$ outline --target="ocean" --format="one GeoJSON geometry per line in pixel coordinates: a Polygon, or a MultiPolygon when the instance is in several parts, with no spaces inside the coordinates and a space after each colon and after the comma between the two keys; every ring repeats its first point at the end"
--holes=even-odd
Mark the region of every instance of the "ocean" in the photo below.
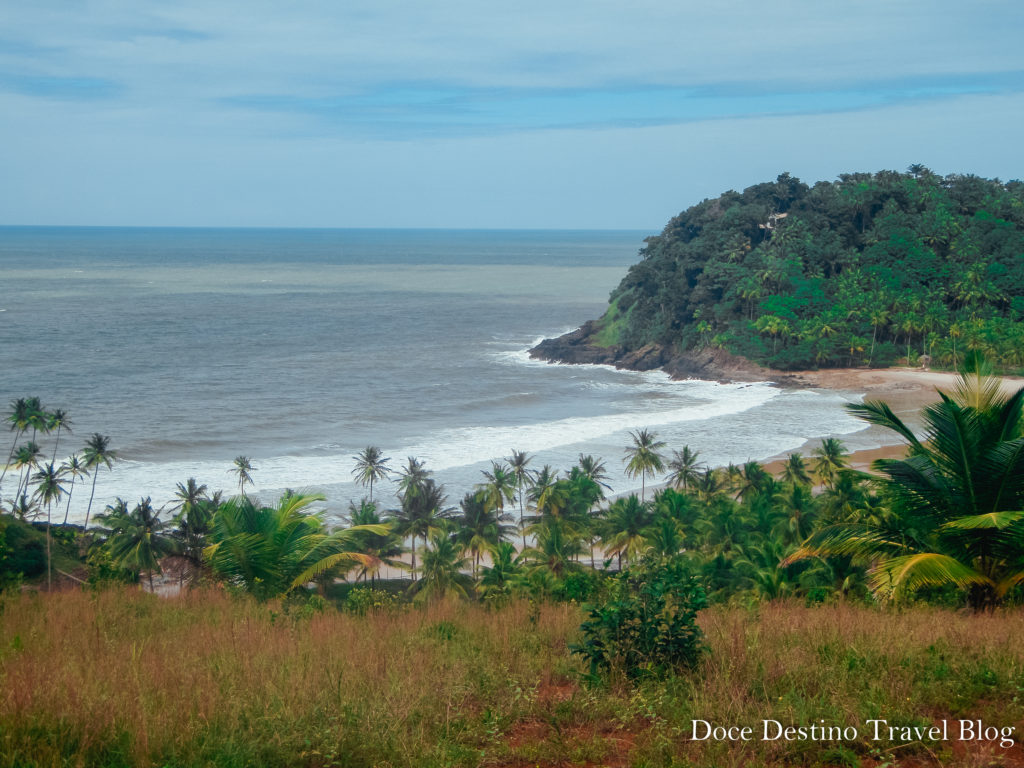
{"type": "MultiPolygon", "coordinates": [[[[157,506],[171,501],[177,484],[191,477],[229,495],[238,488],[229,470],[236,455],[251,457],[256,494],[269,501],[287,488],[325,493],[327,518],[337,518],[367,491],[351,480],[355,454],[367,445],[380,446],[397,470],[412,455],[426,462],[454,506],[492,464],[518,449],[533,454],[531,466],[568,470],[582,452],[603,458],[617,494],[640,485],[624,476],[622,456],[632,429],[651,428],[674,450],[689,444],[710,465],[770,457],[824,436],[841,436],[849,447],[871,447],[878,442],[857,443],[862,424],[842,410],[855,393],[783,389],[767,383],[674,382],[661,372],[636,373],[599,366],[554,365],[530,360],[525,351],[541,339],[568,331],[603,312],[608,298],[650,233],[629,231],[330,230],[0,227],[0,393],[4,406],[19,397],[38,396],[47,408],[63,407],[71,416],[73,434],[62,436],[58,458],[79,449],[93,431],[108,435],[121,460],[99,476],[94,512],[120,496],[133,503],[148,495],[157,506]]],[[[79,486],[72,499],[70,520],[82,520],[88,496],[79,486]]],[[[384,508],[395,505],[392,483],[374,487],[384,508]]]]}

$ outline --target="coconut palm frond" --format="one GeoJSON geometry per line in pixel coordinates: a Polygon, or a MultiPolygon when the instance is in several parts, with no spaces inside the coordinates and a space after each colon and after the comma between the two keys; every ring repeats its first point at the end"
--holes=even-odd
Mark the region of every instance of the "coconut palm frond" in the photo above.
{"type": "Polygon", "coordinates": [[[868,525],[846,525],[830,525],[813,533],[800,548],[784,559],[783,564],[788,565],[804,559],[820,557],[846,556],[861,564],[869,563],[880,557],[890,557],[897,553],[906,551],[906,545],[893,533],[868,525]]]}
{"type": "Polygon", "coordinates": [[[897,432],[912,446],[919,447],[920,443],[914,434],[892,410],[890,406],[882,401],[872,400],[862,403],[853,403],[845,406],[847,410],[866,422],[887,428],[897,432]]]}
{"type": "Polygon", "coordinates": [[[294,578],[291,583],[291,588],[297,588],[328,572],[344,562],[357,563],[369,568],[377,564],[377,559],[371,555],[355,552],[346,552],[332,554],[322,558],[313,563],[294,578]]]}
{"type": "Polygon", "coordinates": [[[968,516],[949,521],[943,524],[942,528],[960,530],[995,529],[1003,529],[1018,522],[1024,520],[1024,511],[1009,511],[993,512],[977,515],[968,516]]]}
{"type": "Polygon", "coordinates": [[[877,596],[889,598],[926,586],[944,586],[951,585],[961,589],[977,585],[994,586],[990,579],[970,566],[950,556],[937,553],[917,553],[893,558],[877,565],[870,573],[870,588],[877,596]]]}

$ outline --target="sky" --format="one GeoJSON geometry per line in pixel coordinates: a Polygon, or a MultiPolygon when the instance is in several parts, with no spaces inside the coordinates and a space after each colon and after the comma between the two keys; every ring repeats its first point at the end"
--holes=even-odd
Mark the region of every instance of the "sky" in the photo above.
{"type": "Polygon", "coordinates": [[[41,225],[525,228],[591,228],[660,230],[671,216],[703,199],[790,173],[810,183],[848,172],[897,169],[921,162],[939,174],[970,173],[1007,180],[1024,177],[1024,4],[1016,0],[811,0],[629,1],[526,0],[501,4],[483,0],[175,0],[10,0],[0,6],[0,225],[41,225]]]}

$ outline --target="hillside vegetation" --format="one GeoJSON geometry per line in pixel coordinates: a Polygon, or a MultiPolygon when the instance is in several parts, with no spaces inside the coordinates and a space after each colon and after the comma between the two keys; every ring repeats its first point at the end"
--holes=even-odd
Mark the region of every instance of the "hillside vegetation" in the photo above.
{"type": "Polygon", "coordinates": [[[773,368],[790,369],[825,366],[884,365],[929,354],[937,364],[955,367],[967,349],[980,350],[1002,367],[1020,369],[1024,358],[1024,182],[990,180],[971,175],[937,176],[919,165],[908,171],[844,174],[836,181],[807,185],[789,175],[698,203],[671,220],[660,235],[649,238],[636,263],[611,295],[610,306],[586,342],[593,346],[637,350],[653,344],[676,352],[716,347],[773,368]]]}

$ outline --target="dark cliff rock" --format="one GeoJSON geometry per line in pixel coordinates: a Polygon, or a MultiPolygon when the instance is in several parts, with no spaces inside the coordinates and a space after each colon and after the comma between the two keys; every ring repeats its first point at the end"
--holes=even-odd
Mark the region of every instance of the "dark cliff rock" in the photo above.
{"type": "Polygon", "coordinates": [[[589,321],[580,328],[557,338],[544,340],[528,352],[532,358],[553,362],[573,364],[607,364],[617,368],[639,371],[663,369],[674,379],[696,379],[727,382],[742,381],[773,381],[798,386],[801,382],[796,377],[771,370],[720,349],[707,348],[702,350],[676,351],[653,343],[635,350],[626,350],[618,346],[603,347],[594,345],[590,339],[598,329],[593,321],[589,321]]]}

